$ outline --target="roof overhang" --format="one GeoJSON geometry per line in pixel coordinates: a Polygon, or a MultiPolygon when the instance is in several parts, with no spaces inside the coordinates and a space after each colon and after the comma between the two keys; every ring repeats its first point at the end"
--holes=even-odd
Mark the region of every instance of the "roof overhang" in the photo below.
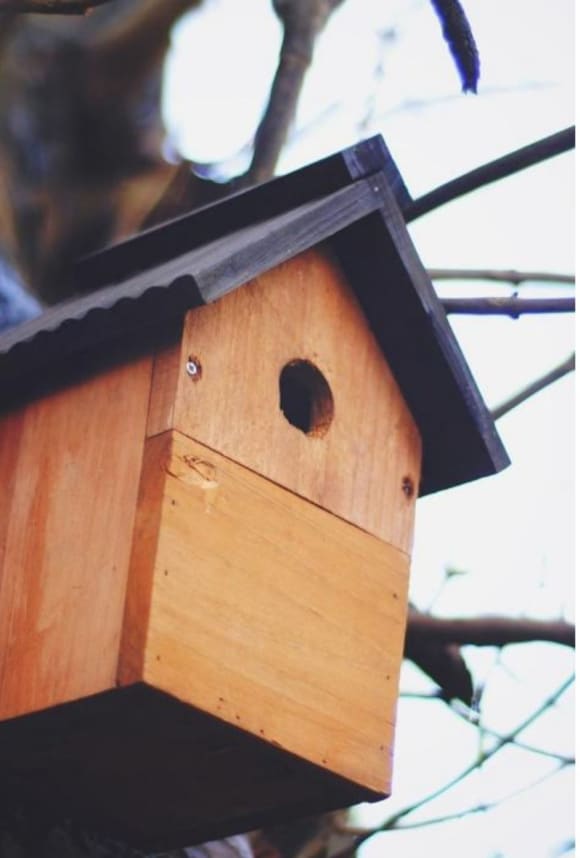
{"type": "Polygon", "coordinates": [[[326,241],[349,279],[421,433],[423,445],[422,495],[495,473],[510,463],[507,454],[427,274],[410,239],[402,213],[411,200],[381,137],[375,137],[308,167],[151,229],[80,263],[77,281],[92,292],[56,307],[0,336],[0,408],[31,394],[39,386],[67,381],[69,374],[148,347],[177,329],[186,310],[215,300],[289,258],[326,241]]]}

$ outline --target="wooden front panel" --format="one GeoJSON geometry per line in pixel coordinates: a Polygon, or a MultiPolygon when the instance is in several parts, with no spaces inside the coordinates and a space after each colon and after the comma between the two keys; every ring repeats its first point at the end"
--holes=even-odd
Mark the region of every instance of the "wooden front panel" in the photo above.
{"type": "Polygon", "coordinates": [[[114,685],[150,386],[151,359],[125,365],[39,400],[0,420],[0,468],[2,484],[0,503],[0,717],[7,718],[100,691],[114,685]]]}
{"type": "Polygon", "coordinates": [[[283,749],[375,791],[386,792],[389,786],[393,723],[405,627],[409,559],[406,554],[177,432],[170,432],[147,440],[120,665],[120,678],[123,685],[142,680],[283,749]],[[160,523],[156,543],[143,538],[153,519],[160,523]]]}
{"type": "Polygon", "coordinates": [[[149,436],[174,428],[408,552],[412,541],[414,507],[420,474],[420,440],[416,426],[358,304],[337,265],[318,250],[302,254],[210,305],[188,313],[181,346],[162,354],[156,361],[148,432],[149,436]],[[319,369],[331,388],[335,414],[325,435],[308,435],[289,423],[280,410],[279,377],[284,365],[295,359],[309,360],[319,369]],[[201,365],[201,374],[193,378],[184,369],[190,356],[201,365]]]}

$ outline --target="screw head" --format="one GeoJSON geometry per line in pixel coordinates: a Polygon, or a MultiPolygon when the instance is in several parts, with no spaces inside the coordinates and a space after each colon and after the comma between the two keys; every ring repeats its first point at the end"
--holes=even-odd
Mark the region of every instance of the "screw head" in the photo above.
{"type": "Polygon", "coordinates": [[[198,358],[190,355],[186,363],[185,368],[186,372],[194,381],[198,381],[201,377],[202,373],[202,368],[201,363],[198,358]]]}

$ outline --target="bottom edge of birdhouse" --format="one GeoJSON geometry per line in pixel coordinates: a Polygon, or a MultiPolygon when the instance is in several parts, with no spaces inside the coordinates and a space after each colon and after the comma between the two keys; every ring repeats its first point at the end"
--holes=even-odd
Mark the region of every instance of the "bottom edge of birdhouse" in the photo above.
{"type": "Polygon", "coordinates": [[[159,850],[186,846],[367,801],[379,800],[386,796],[334,774],[145,685],[137,684],[0,723],[0,805],[4,812],[33,820],[38,817],[58,823],[67,820],[96,834],[117,839],[140,849],[159,850]]]}

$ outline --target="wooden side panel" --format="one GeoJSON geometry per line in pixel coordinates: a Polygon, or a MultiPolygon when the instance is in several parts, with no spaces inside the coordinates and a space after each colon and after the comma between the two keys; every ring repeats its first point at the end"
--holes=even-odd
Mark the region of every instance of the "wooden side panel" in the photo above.
{"type": "MultiPolygon", "coordinates": [[[[412,418],[362,312],[339,268],[320,251],[311,251],[294,258],[213,304],[191,311],[186,318],[180,358],[177,365],[178,383],[174,407],[156,407],[150,426],[150,435],[173,427],[407,552],[412,540],[414,506],[420,474],[420,438],[412,418]],[[330,386],[334,401],[334,417],[325,437],[307,435],[288,422],[280,409],[279,378],[282,368],[293,359],[309,360],[320,370],[330,386]],[[200,362],[201,374],[194,381],[184,369],[189,356],[200,362]]],[[[176,354],[166,354],[158,376],[168,388],[165,370],[176,354]]],[[[156,392],[155,401],[163,402],[163,392],[156,392]]]]}
{"type": "Polygon", "coordinates": [[[150,386],[151,362],[150,358],[120,367],[35,402],[0,421],[0,460],[3,488],[0,530],[0,717],[7,718],[100,691],[114,685],[150,386]]]}
{"type": "Polygon", "coordinates": [[[143,679],[147,683],[324,768],[380,793],[388,790],[394,714],[405,629],[409,556],[205,447],[175,432],[147,441],[144,474],[166,473],[162,497],[154,494],[160,483],[152,476],[153,496],[141,495],[141,504],[161,505],[160,528],[156,554],[134,553],[129,593],[150,588],[149,610],[128,612],[127,620],[136,625],[132,639],[146,639],[144,664],[122,654],[120,678],[126,683],[143,679]]]}
{"type": "Polygon", "coordinates": [[[134,528],[132,550],[131,554],[118,668],[118,681],[126,686],[143,678],[151,606],[153,574],[158,550],[162,509],[167,477],[166,469],[170,450],[171,434],[164,433],[146,441],[134,528]]]}
{"type": "Polygon", "coordinates": [[[179,375],[183,367],[181,360],[181,344],[177,342],[158,352],[153,359],[153,367],[151,391],[147,424],[147,436],[150,437],[163,432],[174,425],[174,413],[179,375]]]}

